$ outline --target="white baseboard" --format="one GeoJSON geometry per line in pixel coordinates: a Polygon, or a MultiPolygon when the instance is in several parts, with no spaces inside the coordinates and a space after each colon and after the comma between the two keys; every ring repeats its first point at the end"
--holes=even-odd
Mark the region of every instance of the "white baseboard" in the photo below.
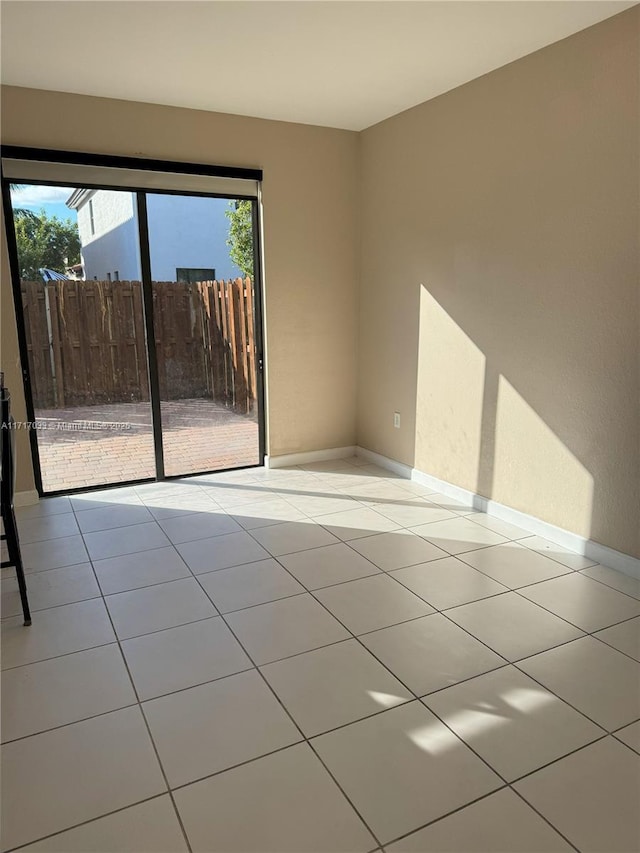
{"type": "Polygon", "coordinates": [[[389,458],[363,448],[356,447],[357,455],[367,459],[388,470],[424,485],[453,499],[467,502],[479,511],[513,524],[560,546],[632,577],[640,579],[640,559],[616,550],[520,511],[487,498],[389,458]]]}
{"type": "Polygon", "coordinates": [[[280,455],[278,456],[265,456],[265,467],[270,468],[279,468],[286,467],[344,458],[355,455],[356,451],[356,446],[350,446],[346,447],[332,448],[322,450],[280,455]]]}
{"type": "Polygon", "coordinates": [[[24,507],[37,504],[39,500],[39,496],[37,490],[31,490],[27,491],[15,492],[14,497],[14,505],[17,507],[24,507]]]}

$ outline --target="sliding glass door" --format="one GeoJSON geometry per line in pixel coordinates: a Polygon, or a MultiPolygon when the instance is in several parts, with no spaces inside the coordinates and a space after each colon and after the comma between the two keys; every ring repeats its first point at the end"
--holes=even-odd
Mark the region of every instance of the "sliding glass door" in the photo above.
{"type": "Polygon", "coordinates": [[[133,193],[109,191],[107,205],[100,197],[100,190],[32,185],[17,187],[12,195],[20,285],[18,320],[23,326],[43,492],[54,492],[152,478],[156,472],[139,253],[133,193]],[[39,199],[42,207],[33,209],[39,199]]]}
{"type": "Polygon", "coordinates": [[[156,355],[164,469],[167,476],[257,465],[260,458],[253,274],[253,218],[251,201],[184,195],[146,194],[146,205],[156,355]]]}
{"type": "Polygon", "coordinates": [[[32,441],[39,489],[49,493],[257,465],[262,461],[260,302],[256,283],[257,255],[256,198],[199,192],[167,191],[22,181],[5,183],[5,210],[12,215],[16,240],[12,245],[14,288],[23,360],[26,364],[26,393],[36,421],[32,441]]]}

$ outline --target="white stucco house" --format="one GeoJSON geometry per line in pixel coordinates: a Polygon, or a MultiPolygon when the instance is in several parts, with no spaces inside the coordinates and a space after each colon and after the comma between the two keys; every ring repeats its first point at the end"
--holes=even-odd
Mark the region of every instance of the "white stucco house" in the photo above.
{"type": "MultiPolygon", "coordinates": [[[[231,260],[226,242],[230,223],[224,212],[229,209],[227,199],[193,196],[165,195],[150,193],[146,195],[152,279],[158,281],[192,281],[235,278],[243,275],[231,260]]],[[[68,207],[77,211],[83,273],[85,279],[110,280],[140,280],[141,273],[136,193],[116,190],[96,190],[79,188],[72,193],[66,203],[68,207]]]]}

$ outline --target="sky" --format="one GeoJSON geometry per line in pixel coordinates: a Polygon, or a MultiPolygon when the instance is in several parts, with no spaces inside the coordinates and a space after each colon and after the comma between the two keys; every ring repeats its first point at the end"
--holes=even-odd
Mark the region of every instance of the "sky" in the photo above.
{"type": "Polygon", "coordinates": [[[77,213],[66,206],[65,201],[73,193],[73,188],[30,185],[11,191],[12,202],[14,207],[22,207],[39,213],[43,208],[48,216],[56,216],[61,219],[70,219],[73,223],[77,222],[77,213]]]}

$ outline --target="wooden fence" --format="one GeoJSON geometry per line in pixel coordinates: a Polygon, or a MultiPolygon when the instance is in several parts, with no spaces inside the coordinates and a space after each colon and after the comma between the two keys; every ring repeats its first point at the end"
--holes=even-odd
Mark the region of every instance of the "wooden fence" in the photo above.
{"type": "MultiPolygon", "coordinates": [[[[21,281],[21,285],[30,372],[36,410],[149,400],[144,314],[141,282],[129,281],[59,281],[45,282],[21,281]]],[[[213,399],[242,414],[253,411],[256,398],[256,358],[253,289],[250,279],[223,282],[211,281],[194,283],[154,282],[152,286],[155,336],[161,400],[204,398],[213,399]]]]}

